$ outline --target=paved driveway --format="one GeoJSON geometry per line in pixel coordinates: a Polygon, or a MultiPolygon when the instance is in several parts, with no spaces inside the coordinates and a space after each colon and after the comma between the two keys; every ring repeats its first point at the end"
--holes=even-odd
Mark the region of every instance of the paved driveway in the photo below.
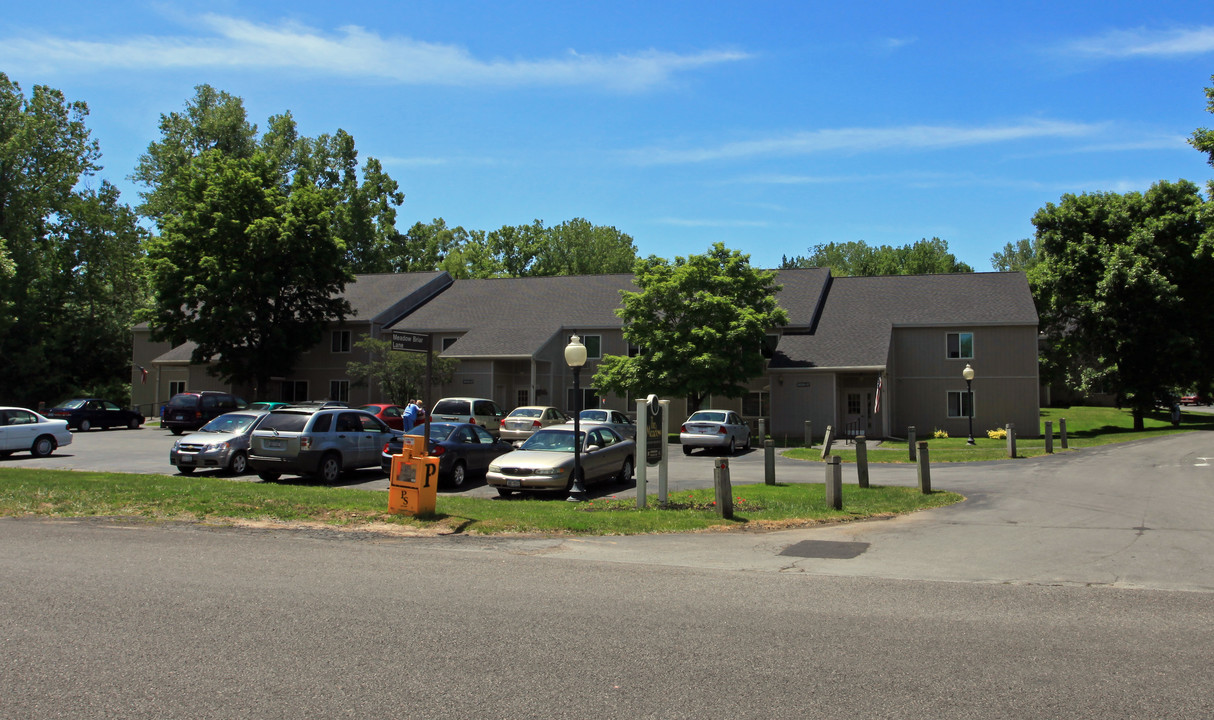
{"type": "MultiPolygon", "coordinates": [[[[1152,440],[1068,452],[1046,457],[990,463],[937,464],[932,467],[933,486],[966,494],[965,503],[888,520],[821,526],[793,531],[566,539],[462,539],[460,549],[536,553],[622,562],[846,576],[999,583],[1070,584],[1214,591],[1214,434],[1198,432],[1152,440]]],[[[18,455],[0,461],[0,468],[13,466],[172,473],[166,457],[174,438],[164,430],[146,429],[78,432],[73,443],[45,460],[18,455]]],[[[672,453],[669,477],[671,490],[711,484],[714,455],[672,453]]],[[[821,482],[823,465],[778,458],[776,463],[779,482],[821,482]]],[[[763,482],[763,453],[758,450],[729,459],[734,483],[763,482]]],[[[914,486],[917,481],[913,465],[872,465],[873,484],[914,486]]],[[[373,490],[387,488],[387,479],[376,470],[353,472],[343,484],[373,490]]],[[[633,487],[598,488],[599,495],[635,496],[633,487]]],[[[460,494],[489,497],[495,493],[478,482],[460,494]]],[[[845,483],[855,485],[855,466],[844,466],[845,483]]]]}

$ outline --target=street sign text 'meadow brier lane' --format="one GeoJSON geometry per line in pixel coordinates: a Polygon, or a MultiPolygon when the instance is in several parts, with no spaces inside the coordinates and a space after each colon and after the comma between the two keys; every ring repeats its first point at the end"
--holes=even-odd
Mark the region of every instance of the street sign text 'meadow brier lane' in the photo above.
{"type": "Polygon", "coordinates": [[[423,333],[418,333],[406,331],[393,330],[391,340],[391,349],[395,351],[428,352],[430,348],[430,335],[423,333]]]}

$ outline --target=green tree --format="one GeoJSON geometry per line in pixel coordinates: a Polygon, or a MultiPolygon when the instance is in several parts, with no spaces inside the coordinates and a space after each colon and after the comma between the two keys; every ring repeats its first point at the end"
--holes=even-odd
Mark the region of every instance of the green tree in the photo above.
{"type": "Polygon", "coordinates": [[[995,270],[1003,272],[1020,271],[1028,272],[1038,263],[1038,248],[1036,238],[1026,238],[1018,241],[1014,244],[1010,242],[1005,245],[1003,249],[993,254],[991,260],[991,265],[995,270]]]}
{"type": "Polygon", "coordinates": [[[1137,429],[1157,399],[1175,386],[1187,386],[1210,356],[1202,344],[1213,328],[1207,282],[1214,268],[1209,249],[1202,247],[1202,199],[1194,183],[1160,181],[1145,193],[1064,195],[1059,204],[1049,203],[1033,217],[1039,249],[1039,263],[1029,274],[1047,342],[1043,368],[1048,375],[1064,380],[1069,387],[1084,392],[1099,390],[1114,393],[1131,407],[1137,429]]]}
{"type": "Polygon", "coordinates": [[[958,260],[948,249],[947,241],[935,237],[930,240],[922,239],[910,245],[895,247],[887,245],[869,246],[863,241],[819,244],[812,247],[808,256],[782,257],[781,269],[816,267],[827,267],[835,276],[868,276],[930,274],[973,272],[972,267],[958,260]]]}
{"type": "MultiPolygon", "coordinates": [[[[422,353],[393,351],[390,340],[375,338],[365,335],[353,345],[367,352],[370,359],[366,362],[354,361],[347,364],[347,372],[357,386],[366,388],[372,380],[377,381],[383,394],[389,402],[404,406],[412,399],[422,398],[425,394],[426,355],[422,353]]],[[[431,385],[451,383],[459,361],[434,356],[431,362],[431,385]]]]}
{"type": "Polygon", "coordinates": [[[741,397],[747,390],[747,383],[764,372],[763,347],[766,333],[789,322],[785,311],[778,307],[775,296],[780,287],[774,283],[775,272],[752,268],[747,256],[716,243],[707,254],[676,258],[673,263],[654,256],[636,262],[634,279],[638,292],[622,291],[622,307],[616,312],[624,321],[624,337],[641,352],[633,357],[606,355],[593,378],[594,387],[619,394],[681,396],[687,398],[693,411],[710,395],[741,397]]]}
{"type": "Polygon", "coordinates": [[[231,381],[266,388],[271,376],[287,374],[303,352],[320,342],[326,322],[344,318],[351,308],[339,294],[353,278],[345,261],[346,246],[332,234],[334,191],[318,188],[301,168],[290,187],[284,189],[279,167],[261,151],[245,159],[214,150],[205,152],[177,173],[169,203],[176,210],[161,217],[162,234],[150,242],[149,255],[157,304],[147,317],[156,335],[177,344],[194,341],[192,363],[213,363],[212,372],[231,381]]]}
{"type": "Polygon", "coordinates": [[[118,398],[129,378],[131,309],[144,301],[140,243],[142,236],[129,210],[118,202],[117,189],[105,182],[95,191],[86,187],[99,168],[100,150],[84,123],[89,111],[84,102],[68,102],[60,91],[36,85],[28,99],[19,85],[0,72],[0,242],[4,247],[1,264],[12,272],[0,272],[0,354],[5,369],[0,374],[0,398],[19,403],[54,402],[67,393],[92,392],[118,398]]]}
{"type": "MultiPolygon", "coordinates": [[[[1214,166],[1214,130],[1207,128],[1200,128],[1194,131],[1194,132],[1189,140],[1190,144],[1200,151],[1208,155],[1208,161],[1211,166],[1214,166]]],[[[1207,111],[1214,115],[1214,86],[1210,86],[1205,89],[1205,94],[1207,98],[1207,111]]],[[[1211,75],[1211,80],[1214,81],[1214,75],[1211,75]]]]}

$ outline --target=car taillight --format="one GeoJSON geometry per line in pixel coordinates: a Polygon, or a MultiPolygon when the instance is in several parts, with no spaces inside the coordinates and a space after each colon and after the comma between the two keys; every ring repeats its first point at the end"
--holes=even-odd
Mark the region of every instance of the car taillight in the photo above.
{"type": "Polygon", "coordinates": [[[380,452],[384,454],[389,454],[389,444],[391,443],[385,443],[385,444],[380,452]]]}
{"type": "Polygon", "coordinates": [[[681,425],[680,428],[680,433],[686,433],[687,431],[686,425],[681,425]]]}
{"type": "Polygon", "coordinates": [[[727,431],[725,427],[722,426],[718,428],[718,433],[721,434],[727,434],[727,431]]]}
{"type": "Polygon", "coordinates": [[[312,438],[309,436],[301,436],[299,441],[301,450],[307,450],[311,448],[312,444],[312,438]]]}
{"type": "Polygon", "coordinates": [[[446,452],[446,448],[440,445],[441,446],[435,446],[430,449],[430,455],[435,457],[440,456],[446,452]]]}
{"type": "Polygon", "coordinates": [[[542,426],[539,420],[534,420],[533,423],[533,428],[541,428],[542,426]]]}
{"type": "Polygon", "coordinates": [[[469,424],[477,425],[477,422],[475,417],[470,417],[468,421],[469,424]]]}

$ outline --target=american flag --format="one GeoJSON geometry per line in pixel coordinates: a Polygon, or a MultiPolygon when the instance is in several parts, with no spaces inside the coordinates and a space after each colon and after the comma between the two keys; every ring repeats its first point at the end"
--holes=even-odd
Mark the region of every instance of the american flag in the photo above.
{"type": "Polygon", "coordinates": [[[146,384],[147,379],[148,375],[148,371],[142,366],[135,366],[138,368],[141,374],[141,384],[146,384]]]}
{"type": "Polygon", "coordinates": [[[877,382],[873,412],[875,415],[880,411],[882,390],[883,386],[883,378],[879,375],[877,382]]]}

